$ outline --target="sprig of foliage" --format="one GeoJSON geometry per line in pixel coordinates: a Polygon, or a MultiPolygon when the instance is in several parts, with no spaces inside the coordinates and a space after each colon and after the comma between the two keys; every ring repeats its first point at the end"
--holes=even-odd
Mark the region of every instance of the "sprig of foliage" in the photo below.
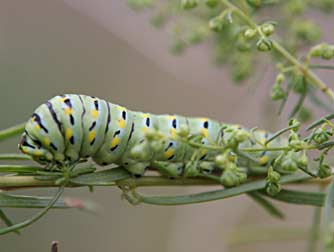
{"type": "MultiPolygon", "coordinates": [[[[318,58],[329,61],[334,55],[334,45],[324,43],[316,44],[321,37],[321,30],[319,26],[304,16],[306,12],[318,10],[326,14],[333,13],[334,0],[308,1],[278,1],[253,0],[231,2],[227,0],[189,0],[160,2],[156,0],[150,2],[149,6],[156,13],[154,17],[160,21],[159,25],[167,24],[173,27],[173,53],[182,53],[186,47],[208,40],[213,40],[215,49],[217,62],[226,63],[231,69],[233,78],[237,83],[251,77],[256,79],[255,63],[263,58],[259,52],[271,52],[272,59],[276,64],[278,73],[270,94],[272,99],[282,101],[281,112],[290,92],[294,93],[300,98],[290,113],[290,117],[298,115],[302,118],[308,119],[310,112],[304,106],[305,99],[310,95],[310,101],[316,105],[323,106],[315,100],[316,95],[314,90],[318,90],[327,96],[330,103],[334,101],[334,91],[327,85],[312,71],[317,68],[326,69],[333,69],[332,65],[311,65],[311,59],[318,58]],[[262,16],[264,8],[272,20],[263,20],[262,16]],[[310,47],[309,51],[305,55],[305,48],[310,47]]],[[[137,0],[137,5],[144,9],[147,5],[142,0],[137,0]]],[[[262,74],[262,69],[258,69],[258,74],[262,74]]]]}
{"type": "MultiPolygon", "coordinates": [[[[189,204],[222,199],[246,193],[267,211],[274,216],[282,218],[283,214],[262,195],[265,191],[267,197],[284,201],[289,203],[322,206],[324,194],[317,194],[309,192],[297,192],[286,190],[282,190],[282,186],[287,183],[308,180],[313,177],[327,177],[331,175],[330,166],[325,162],[327,153],[334,145],[332,138],[333,124],[327,119],[332,117],[327,116],[315,122],[309,127],[312,131],[308,136],[302,138],[299,132],[301,123],[294,119],[290,121],[288,127],[277,132],[269,139],[265,141],[259,140],[256,129],[249,132],[236,125],[224,125],[224,132],[225,136],[221,145],[202,145],[202,135],[193,136],[182,129],[175,139],[181,141],[199,150],[208,149],[219,151],[221,154],[206,163],[206,169],[212,166],[222,166],[224,171],[222,176],[199,174],[197,169],[187,169],[194,178],[177,178],[173,180],[158,176],[145,176],[139,179],[134,179],[123,167],[99,171],[90,165],[86,166],[65,167],[51,170],[46,170],[42,167],[27,165],[0,165],[0,173],[5,175],[0,177],[0,188],[7,191],[21,188],[42,187],[56,187],[60,188],[85,186],[92,190],[94,186],[118,186],[123,192],[124,197],[132,204],[144,203],[151,204],[168,205],[189,204]],[[177,186],[175,185],[192,186],[201,186],[224,185],[225,189],[215,190],[197,194],[178,196],[149,196],[141,194],[136,190],[140,187],[155,186],[177,186]],[[271,164],[265,165],[267,160],[261,161],[246,153],[258,153],[264,151],[281,152],[271,164]],[[318,165],[316,170],[309,170],[308,151],[315,150],[321,152],[315,161],[318,165]],[[288,134],[287,141],[281,141],[281,145],[270,146],[272,142],[283,134],[288,134]],[[245,159],[253,163],[257,163],[259,167],[253,165],[241,167],[237,159],[245,159]],[[242,142],[252,141],[258,144],[249,147],[243,147],[242,142]]],[[[2,229],[0,233],[16,231],[38,220],[53,207],[76,207],[87,208],[90,204],[71,204],[59,200],[62,190],[51,199],[12,195],[0,193],[0,208],[23,207],[31,208],[38,207],[45,207],[42,211],[32,218],[21,223],[13,225],[9,218],[2,212],[2,219],[9,227],[2,229]]],[[[157,147],[162,146],[160,142],[166,140],[161,133],[155,131],[146,133],[151,145],[157,147]]],[[[0,159],[4,161],[9,160],[25,161],[30,159],[24,155],[12,154],[1,154],[0,159]]],[[[17,126],[0,132],[4,140],[9,136],[13,136],[13,130],[18,134],[17,126]]],[[[196,158],[195,154],[191,163],[196,164],[196,158]]]]}

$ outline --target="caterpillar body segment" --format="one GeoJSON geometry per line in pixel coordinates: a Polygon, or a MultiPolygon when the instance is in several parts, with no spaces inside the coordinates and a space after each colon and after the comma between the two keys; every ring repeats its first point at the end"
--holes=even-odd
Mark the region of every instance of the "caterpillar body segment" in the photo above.
{"type": "MultiPolygon", "coordinates": [[[[124,167],[134,175],[142,175],[148,167],[154,168],[162,174],[170,177],[183,176],[196,176],[200,173],[210,173],[216,168],[214,160],[221,151],[204,146],[218,146],[231,137],[230,133],[223,130],[223,124],[207,118],[190,118],[177,115],[157,115],[132,111],[120,106],[95,97],[73,94],[67,94],[55,97],[38,107],[27,123],[19,144],[19,149],[24,153],[32,156],[34,160],[42,164],[55,165],[61,166],[69,163],[74,164],[80,160],[90,157],[98,164],[103,166],[111,164],[117,164],[124,167]],[[196,148],[179,138],[180,133],[198,138],[202,147],[196,148]],[[153,132],[157,132],[161,139],[151,141],[149,135],[153,132]]],[[[277,154],[262,152],[257,152],[251,156],[265,166],[277,154]]],[[[270,135],[265,132],[256,132],[256,138],[264,142],[270,135]]],[[[258,145],[251,141],[242,142],[243,147],[258,145]]],[[[240,164],[248,164],[246,160],[239,160],[240,164]]]]}

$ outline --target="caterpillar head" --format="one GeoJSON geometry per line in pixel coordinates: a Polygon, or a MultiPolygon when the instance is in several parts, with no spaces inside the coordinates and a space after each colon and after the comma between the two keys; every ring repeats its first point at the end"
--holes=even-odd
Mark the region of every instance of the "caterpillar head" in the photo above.
{"type": "Polygon", "coordinates": [[[19,142],[18,147],[23,153],[28,155],[32,157],[35,161],[43,165],[46,165],[52,162],[53,158],[53,156],[48,150],[43,147],[41,143],[37,140],[33,140],[26,132],[24,133],[23,133],[19,142]]]}

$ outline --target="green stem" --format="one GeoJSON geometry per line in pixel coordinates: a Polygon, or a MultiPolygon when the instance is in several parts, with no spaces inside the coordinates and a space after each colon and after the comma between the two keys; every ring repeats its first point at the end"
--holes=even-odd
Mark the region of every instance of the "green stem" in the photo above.
{"type": "MultiPolygon", "coordinates": [[[[334,93],[332,89],[331,89],[324,83],[311,71],[310,71],[308,67],[300,62],[283,47],[277,42],[274,40],[272,40],[273,49],[274,49],[291,64],[295,66],[304,74],[305,78],[309,80],[311,84],[328,96],[333,102],[334,99],[334,93]]],[[[260,36],[265,37],[265,36],[260,29],[258,29],[258,25],[247,15],[240,9],[238,7],[231,3],[227,0],[222,0],[223,4],[230,9],[240,18],[247,24],[252,28],[258,30],[258,31],[260,35],[260,36]]]]}
{"type": "MultiPolygon", "coordinates": [[[[172,180],[167,178],[155,176],[148,176],[137,179],[131,178],[122,180],[112,183],[108,186],[114,186],[118,185],[122,186],[129,185],[133,185],[137,187],[156,186],[188,186],[211,185],[218,185],[219,183],[215,181],[210,179],[200,178],[185,178],[187,179],[180,178],[172,180]]],[[[55,181],[47,180],[39,180],[32,176],[0,176],[0,188],[4,190],[16,189],[20,188],[29,187],[51,187],[60,186],[55,184],[55,181]]],[[[70,187],[87,186],[85,185],[77,185],[72,183],[65,186],[70,187]]],[[[94,186],[100,186],[98,184],[94,186]]]]}
{"type": "Polygon", "coordinates": [[[6,129],[0,131],[0,141],[4,140],[16,135],[20,134],[24,131],[25,125],[25,123],[22,123],[6,129]]]}
{"type": "Polygon", "coordinates": [[[5,154],[0,154],[0,160],[31,160],[32,158],[30,156],[22,154],[8,153],[3,153],[5,154]]]}

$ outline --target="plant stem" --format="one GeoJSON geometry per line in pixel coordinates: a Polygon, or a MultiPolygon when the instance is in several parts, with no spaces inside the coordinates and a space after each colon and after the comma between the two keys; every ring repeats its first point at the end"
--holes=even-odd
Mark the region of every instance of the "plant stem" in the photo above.
{"type": "MultiPolygon", "coordinates": [[[[187,186],[210,185],[219,185],[219,183],[215,181],[210,179],[200,178],[189,178],[185,179],[181,178],[172,180],[171,179],[155,176],[148,176],[137,179],[131,178],[122,180],[115,183],[111,183],[110,186],[123,185],[135,185],[136,187],[155,186],[187,186]]],[[[59,187],[55,183],[55,181],[47,180],[39,180],[32,176],[0,176],[0,189],[5,190],[9,190],[22,188],[29,187],[59,187]]],[[[68,184],[66,187],[74,187],[85,186],[85,185],[68,184]]]]}
{"type": "MultiPolygon", "coordinates": [[[[289,62],[296,67],[304,74],[305,78],[309,80],[311,84],[321,91],[330,98],[331,101],[334,101],[334,93],[332,89],[331,89],[324,83],[311,71],[309,69],[306,65],[300,62],[283,47],[279,43],[272,39],[271,38],[273,47],[277,52],[289,62]]],[[[258,30],[258,25],[247,15],[243,11],[233,4],[226,0],[222,0],[222,3],[232,11],[247,24],[252,28],[257,30],[262,37],[266,37],[259,28],[258,30]]]]}
{"type": "Polygon", "coordinates": [[[0,154],[0,160],[31,160],[32,158],[30,156],[22,154],[8,153],[3,153],[5,154],[0,154]]]}
{"type": "Polygon", "coordinates": [[[0,141],[4,140],[11,137],[21,133],[24,131],[25,123],[22,123],[6,129],[0,131],[0,141]]]}

